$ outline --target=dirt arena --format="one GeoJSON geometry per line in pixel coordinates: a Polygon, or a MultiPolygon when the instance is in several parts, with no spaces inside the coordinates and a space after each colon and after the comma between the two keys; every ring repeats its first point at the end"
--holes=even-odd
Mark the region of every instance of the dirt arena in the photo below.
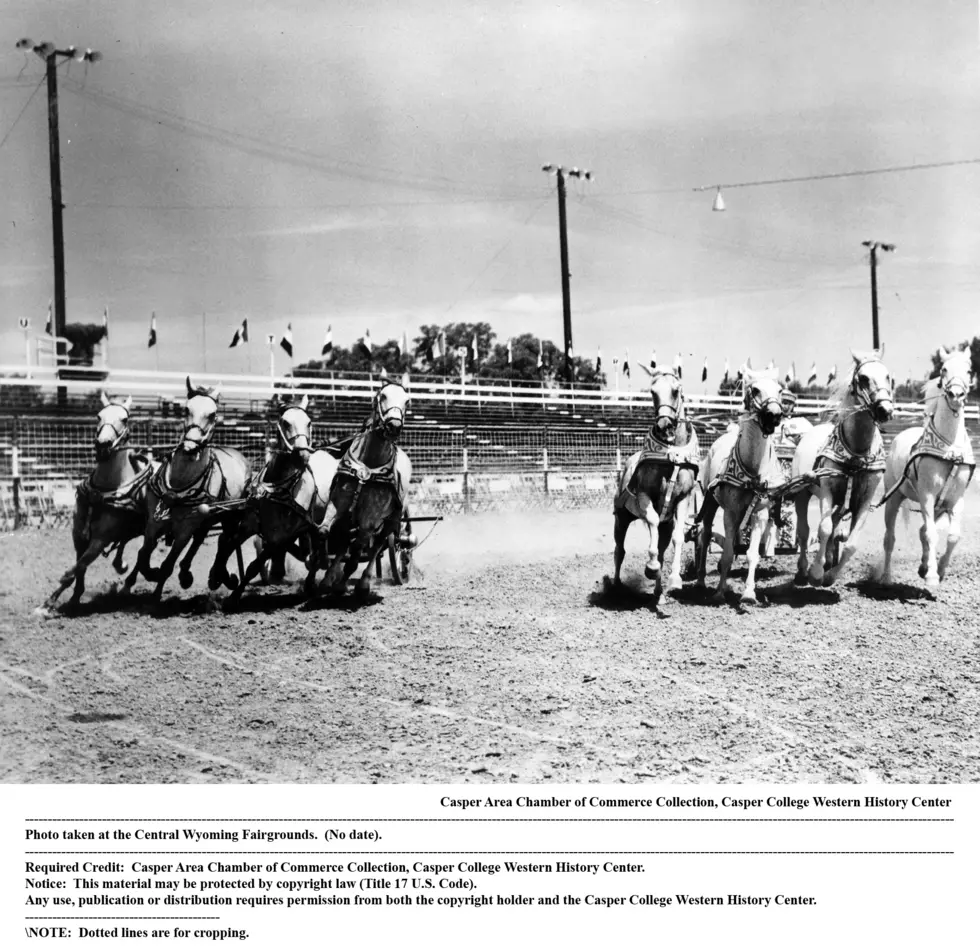
{"type": "Polygon", "coordinates": [[[693,588],[657,607],[641,574],[646,531],[634,524],[628,539],[627,592],[614,598],[603,591],[603,576],[611,572],[612,516],[605,512],[474,516],[441,523],[416,555],[421,571],[407,587],[377,586],[370,600],[303,603],[294,586],[253,588],[237,615],[205,611],[206,548],[197,562],[195,587],[185,593],[172,578],[161,617],[150,613],[145,583],[130,597],[112,594],[108,560],[93,567],[80,615],[33,615],[71,559],[68,532],[26,530],[0,537],[0,780],[8,782],[677,782],[972,782],[980,779],[980,625],[977,621],[980,542],[980,495],[974,493],[963,540],[937,601],[927,597],[917,574],[918,538],[900,528],[895,587],[885,591],[867,580],[882,551],[880,514],[852,571],[838,590],[790,589],[795,560],[782,556],[760,573],[763,604],[749,611],[711,605],[693,588]]]}

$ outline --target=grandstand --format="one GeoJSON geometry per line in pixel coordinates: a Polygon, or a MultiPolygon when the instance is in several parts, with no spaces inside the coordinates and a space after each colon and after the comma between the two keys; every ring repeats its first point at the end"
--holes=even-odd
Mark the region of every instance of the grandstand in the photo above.
{"type": "MultiPolygon", "coordinates": [[[[611,505],[617,471],[641,443],[649,423],[647,391],[617,393],[573,388],[537,388],[425,378],[411,384],[412,403],[401,443],[411,457],[414,469],[412,504],[417,513],[452,513],[533,506],[588,507],[611,505]]],[[[92,468],[93,418],[99,404],[90,382],[60,380],[35,368],[32,379],[15,378],[17,367],[0,367],[4,376],[0,406],[0,525],[9,526],[18,521],[42,522],[63,517],[73,504],[73,485],[92,468]],[[58,384],[67,388],[67,400],[59,407],[55,394],[58,384]]],[[[286,377],[194,375],[195,384],[222,385],[221,415],[215,441],[241,450],[257,468],[275,441],[276,399],[310,394],[315,438],[322,445],[356,430],[366,416],[379,380],[355,376],[286,377]]],[[[133,443],[163,457],[177,441],[181,427],[178,411],[186,391],[183,373],[109,371],[104,387],[111,395],[133,395],[133,443]]],[[[705,449],[739,413],[737,397],[687,395],[687,405],[705,449]]],[[[885,431],[886,438],[918,420],[922,406],[902,405],[885,431]]],[[[797,411],[816,420],[825,406],[823,401],[799,399],[797,411]]],[[[968,425],[976,449],[980,449],[977,406],[968,407],[968,425]]]]}

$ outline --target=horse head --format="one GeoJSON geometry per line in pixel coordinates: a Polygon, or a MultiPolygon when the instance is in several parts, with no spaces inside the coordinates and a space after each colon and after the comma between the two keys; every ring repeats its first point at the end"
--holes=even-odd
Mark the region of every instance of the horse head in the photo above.
{"type": "Polygon", "coordinates": [[[939,353],[942,363],[939,381],[939,386],[951,410],[956,414],[960,412],[972,387],[972,361],[969,349],[960,349],[949,352],[941,347],[939,353]]]}
{"type": "Polygon", "coordinates": [[[95,453],[98,461],[107,461],[111,454],[126,442],[130,435],[128,421],[133,398],[129,395],[124,402],[111,401],[103,390],[101,397],[103,408],[98,412],[95,440],[95,453]]]}
{"type": "Polygon", "coordinates": [[[218,401],[220,394],[220,387],[193,387],[188,375],[186,379],[187,399],[184,409],[184,425],[182,443],[183,450],[192,454],[201,451],[210,441],[213,435],[217,418],[218,401]]]}
{"type": "Polygon", "coordinates": [[[668,441],[674,437],[678,421],[683,415],[683,391],[681,380],[673,369],[650,369],[641,363],[642,367],[650,377],[650,392],[653,402],[655,415],[654,426],[657,433],[663,440],[668,441]]]}
{"type": "Polygon", "coordinates": [[[880,424],[889,420],[894,412],[891,375],[882,361],[883,349],[867,352],[850,352],[855,363],[850,386],[850,391],[853,397],[870,412],[875,421],[880,424]]]}
{"type": "Polygon", "coordinates": [[[277,425],[278,436],[283,449],[293,453],[305,464],[309,461],[312,442],[312,422],[307,410],[309,405],[309,397],[305,394],[299,402],[287,404],[282,410],[277,425]]]}
{"type": "Polygon", "coordinates": [[[376,394],[373,405],[373,414],[374,426],[380,429],[387,439],[393,441],[398,438],[403,427],[409,401],[409,395],[408,390],[409,378],[406,372],[402,378],[401,382],[386,382],[376,394]]]}
{"type": "Polygon", "coordinates": [[[747,369],[742,370],[744,398],[744,407],[749,416],[756,420],[765,436],[771,436],[782,422],[782,390],[777,378],[778,373],[774,370],[764,371],[755,371],[747,369]]]}

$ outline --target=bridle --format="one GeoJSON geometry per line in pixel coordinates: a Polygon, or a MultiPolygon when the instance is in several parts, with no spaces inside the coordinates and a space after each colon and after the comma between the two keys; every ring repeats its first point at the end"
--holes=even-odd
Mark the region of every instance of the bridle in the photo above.
{"type": "Polygon", "coordinates": [[[99,436],[106,427],[112,431],[114,437],[107,450],[107,454],[115,451],[125,443],[130,436],[128,424],[130,413],[123,405],[113,403],[104,407],[98,414],[99,423],[95,436],[96,451],[106,443],[99,442],[99,436]],[[120,429],[114,422],[102,419],[102,413],[111,408],[121,409],[124,413],[120,429]]]}
{"type": "Polygon", "coordinates": [[[873,377],[868,377],[869,386],[865,387],[858,384],[858,378],[862,368],[872,362],[881,362],[876,359],[866,359],[855,366],[852,376],[851,385],[851,393],[862,408],[868,411],[873,411],[875,407],[884,401],[892,401],[892,391],[886,388],[884,396],[879,396],[883,389],[873,377]]]}
{"type": "Polygon", "coordinates": [[[765,396],[760,392],[757,396],[752,395],[752,390],[748,384],[743,383],[745,386],[744,407],[749,414],[759,425],[765,435],[771,435],[781,420],[783,412],[780,394],[765,396]],[[771,430],[767,432],[767,425],[763,424],[762,419],[764,415],[771,416],[774,420],[771,430]]]}
{"type": "Polygon", "coordinates": [[[385,396],[385,390],[391,387],[396,387],[405,391],[399,383],[389,382],[378,391],[373,403],[373,420],[372,428],[380,429],[389,440],[396,440],[400,434],[405,418],[405,408],[399,405],[393,405],[382,408],[382,401],[385,396]]]}
{"type": "Polygon", "coordinates": [[[674,371],[664,370],[659,373],[651,384],[651,396],[654,401],[656,411],[654,425],[667,432],[675,428],[681,417],[681,407],[683,403],[683,391],[680,379],[674,371]],[[674,380],[678,385],[676,398],[672,400],[659,401],[653,385],[661,379],[674,380]]]}
{"type": "Polygon", "coordinates": [[[293,452],[304,449],[310,450],[310,438],[307,432],[311,430],[312,424],[308,413],[298,405],[288,405],[281,413],[277,423],[277,431],[280,442],[288,451],[293,452]],[[287,412],[292,410],[303,413],[307,423],[306,432],[295,430],[292,435],[288,434],[283,425],[283,420],[287,412]],[[306,445],[297,446],[296,441],[301,438],[306,438],[306,445]]]}
{"type": "Polygon", "coordinates": [[[950,373],[945,365],[941,369],[940,382],[940,388],[949,408],[955,415],[964,409],[967,394],[970,389],[969,376],[963,376],[959,372],[950,373]],[[961,389],[960,393],[956,394],[955,389],[961,389]]]}
{"type": "Polygon", "coordinates": [[[198,450],[202,449],[207,446],[213,435],[217,420],[216,416],[218,403],[215,397],[206,392],[198,390],[190,397],[202,396],[211,399],[215,406],[215,416],[208,424],[203,426],[197,423],[187,424],[190,420],[189,409],[185,403],[185,413],[186,419],[182,438],[187,441],[195,441],[198,450]],[[197,440],[189,438],[190,433],[196,429],[201,434],[197,440]]]}

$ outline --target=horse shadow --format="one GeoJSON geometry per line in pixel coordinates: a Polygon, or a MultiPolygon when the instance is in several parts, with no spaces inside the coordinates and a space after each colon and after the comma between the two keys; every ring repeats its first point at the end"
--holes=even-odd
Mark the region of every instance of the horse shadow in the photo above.
{"type": "Polygon", "coordinates": [[[384,597],[373,589],[365,594],[354,593],[332,594],[318,594],[305,600],[298,608],[301,612],[343,611],[342,612],[354,613],[364,608],[374,606],[384,602],[384,597]]]}
{"type": "Polygon", "coordinates": [[[91,598],[76,605],[67,602],[55,608],[50,615],[68,618],[82,618],[120,613],[137,613],[159,618],[173,618],[178,616],[197,615],[215,612],[220,606],[207,592],[186,597],[172,595],[157,603],[151,590],[143,590],[135,592],[110,589],[94,594],[91,598]]]}
{"type": "Polygon", "coordinates": [[[813,606],[827,606],[834,605],[840,602],[841,596],[839,589],[831,587],[818,587],[799,585],[792,580],[767,588],[763,593],[768,600],[775,604],[788,606],[794,609],[801,609],[813,606]]]}
{"type": "Polygon", "coordinates": [[[854,590],[862,597],[876,601],[898,601],[904,603],[915,601],[933,601],[937,598],[925,588],[911,584],[902,582],[885,585],[873,577],[869,577],[848,583],[847,587],[854,590]]]}
{"type": "Polygon", "coordinates": [[[653,593],[639,589],[626,581],[617,587],[609,576],[605,576],[588,598],[589,605],[609,612],[631,612],[645,609],[656,613],[665,618],[668,614],[663,611],[662,606],[663,596],[658,596],[653,593]]]}

